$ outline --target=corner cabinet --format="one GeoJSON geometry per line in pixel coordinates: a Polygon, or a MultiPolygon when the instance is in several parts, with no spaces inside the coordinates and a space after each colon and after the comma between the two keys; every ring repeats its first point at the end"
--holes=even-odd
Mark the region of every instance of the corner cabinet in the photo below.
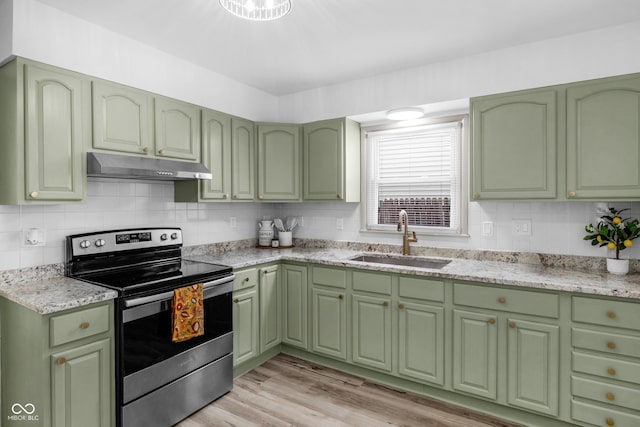
{"type": "Polygon", "coordinates": [[[2,404],[3,426],[9,427],[26,425],[62,427],[80,425],[90,427],[110,427],[115,423],[112,415],[115,410],[114,391],[113,302],[100,303],[44,316],[5,299],[0,299],[2,332],[2,404]],[[11,410],[14,404],[32,407],[27,419],[11,416],[17,412],[11,410]]]}
{"type": "Polygon", "coordinates": [[[339,200],[347,202],[360,202],[360,131],[359,124],[348,119],[343,118],[322,121],[305,124],[303,128],[303,168],[304,172],[303,187],[303,200],[339,200]]]}
{"type": "Polygon", "coordinates": [[[295,201],[301,199],[300,184],[301,180],[300,173],[301,152],[300,147],[300,127],[296,125],[276,124],[258,124],[258,200],[295,201]]]}
{"type": "Polygon", "coordinates": [[[307,283],[307,268],[304,266],[283,264],[281,272],[282,282],[283,308],[282,331],[282,342],[287,344],[305,349],[308,347],[308,335],[307,331],[308,325],[308,315],[307,304],[308,300],[307,283]]]}
{"type": "Polygon", "coordinates": [[[279,276],[279,265],[266,267],[260,268],[258,272],[259,276],[260,324],[260,351],[261,353],[280,344],[281,340],[281,296],[279,276]]]}
{"type": "Polygon", "coordinates": [[[17,58],[0,69],[0,138],[5,141],[0,167],[0,180],[3,184],[0,190],[0,204],[54,203],[81,201],[85,198],[85,177],[84,142],[90,139],[89,94],[89,81],[81,75],[17,58]]]}

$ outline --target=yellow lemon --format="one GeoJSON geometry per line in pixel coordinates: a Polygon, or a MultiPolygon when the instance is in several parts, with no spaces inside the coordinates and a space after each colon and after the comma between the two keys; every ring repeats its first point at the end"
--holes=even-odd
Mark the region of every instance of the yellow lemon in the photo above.
{"type": "Polygon", "coordinates": [[[604,242],[603,241],[602,237],[599,235],[597,237],[597,241],[600,243],[604,242]]]}
{"type": "Polygon", "coordinates": [[[612,250],[616,248],[616,244],[612,242],[609,242],[607,246],[608,248],[608,249],[612,250]]]}
{"type": "Polygon", "coordinates": [[[616,225],[620,224],[622,222],[621,218],[616,216],[616,217],[613,218],[613,223],[616,225]]]}
{"type": "Polygon", "coordinates": [[[627,247],[627,248],[632,246],[633,244],[631,240],[628,239],[624,241],[624,246],[627,247]]]}

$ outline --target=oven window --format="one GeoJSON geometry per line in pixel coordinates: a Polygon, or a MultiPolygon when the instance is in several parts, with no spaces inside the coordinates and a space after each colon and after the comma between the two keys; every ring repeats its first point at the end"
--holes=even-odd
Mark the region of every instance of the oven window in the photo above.
{"type": "Polygon", "coordinates": [[[199,345],[212,339],[219,337],[232,331],[232,311],[231,292],[209,298],[204,300],[204,335],[185,341],[176,343],[172,342],[172,321],[171,300],[163,301],[160,312],[135,320],[123,324],[123,344],[121,356],[125,376],[146,368],[199,345]]]}

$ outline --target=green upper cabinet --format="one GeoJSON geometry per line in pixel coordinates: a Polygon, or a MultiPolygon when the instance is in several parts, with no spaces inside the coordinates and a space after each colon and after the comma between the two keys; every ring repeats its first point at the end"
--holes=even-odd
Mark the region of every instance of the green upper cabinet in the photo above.
{"type": "Polygon", "coordinates": [[[255,155],[256,157],[255,125],[251,121],[233,117],[231,123],[232,153],[232,166],[231,170],[232,176],[232,200],[255,200],[255,155]]]}
{"type": "Polygon", "coordinates": [[[162,97],[155,97],[155,133],[156,143],[155,152],[156,156],[188,160],[200,160],[200,110],[197,106],[171,99],[162,97]]]}
{"type": "Polygon", "coordinates": [[[231,118],[227,114],[209,110],[202,110],[202,136],[201,157],[202,163],[212,172],[212,179],[200,182],[201,194],[201,198],[205,200],[211,199],[216,200],[229,200],[231,197],[231,118]]]}
{"type": "Polygon", "coordinates": [[[259,124],[258,129],[258,200],[300,200],[300,129],[299,125],[275,124],[259,124]]]}
{"type": "Polygon", "coordinates": [[[94,80],[92,84],[93,130],[93,148],[123,152],[142,155],[153,153],[154,142],[153,127],[153,98],[151,94],[124,86],[102,81],[94,80]]]}
{"type": "Polygon", "coordinates": [[[90,126],[89,107],[89,85],[87,80],[78,74],[17,58],[0,69],[0,139],[4,142],[3,155],[0,161],[0,204],[55,203],[81,201],[85,195],[85,165],[83,153],[84,141],[89,139],[90,126]]]}
{"type": "Polygon", "coordinates": [[[567,197],[578,199],[615,199],[626,198],[637,199],[640,195],[640,76],[635,75],[623,77],[604,79],[567,86],[567,197]]]}
{"type": "Polygon", "coordinates": [[[557,92],[553,89],[536,90],[474,98],[471,103],[472,127],[472,194],[473,200],[496,199],[552,199],[556,197],[557,179],[556,157],[557,149],[557,92]]]}
{"type": "Polygon", "coordinates": [[[360,131],[359,124],[350,120],[342,118],[309,123],[304,125],[303,132],[303,169],[304,173],[303,186],[303,199],[308,200],[340,200],[348,202],[360,202],[360,131]]]}

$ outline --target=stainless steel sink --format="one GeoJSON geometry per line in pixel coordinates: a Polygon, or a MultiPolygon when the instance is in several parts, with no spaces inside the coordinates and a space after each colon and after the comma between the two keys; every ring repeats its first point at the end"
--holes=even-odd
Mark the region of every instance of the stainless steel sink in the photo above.
{"type": "Polygon", "coordinates": [[[392,256],[374,255],[358,255],[358,256],[350,258],[350,260],[363,262],[384,264],[415,267],[434,269],[441,269],[450,263],[450,260],[431,259],[423,258],[408,258],[392,256]]]}

